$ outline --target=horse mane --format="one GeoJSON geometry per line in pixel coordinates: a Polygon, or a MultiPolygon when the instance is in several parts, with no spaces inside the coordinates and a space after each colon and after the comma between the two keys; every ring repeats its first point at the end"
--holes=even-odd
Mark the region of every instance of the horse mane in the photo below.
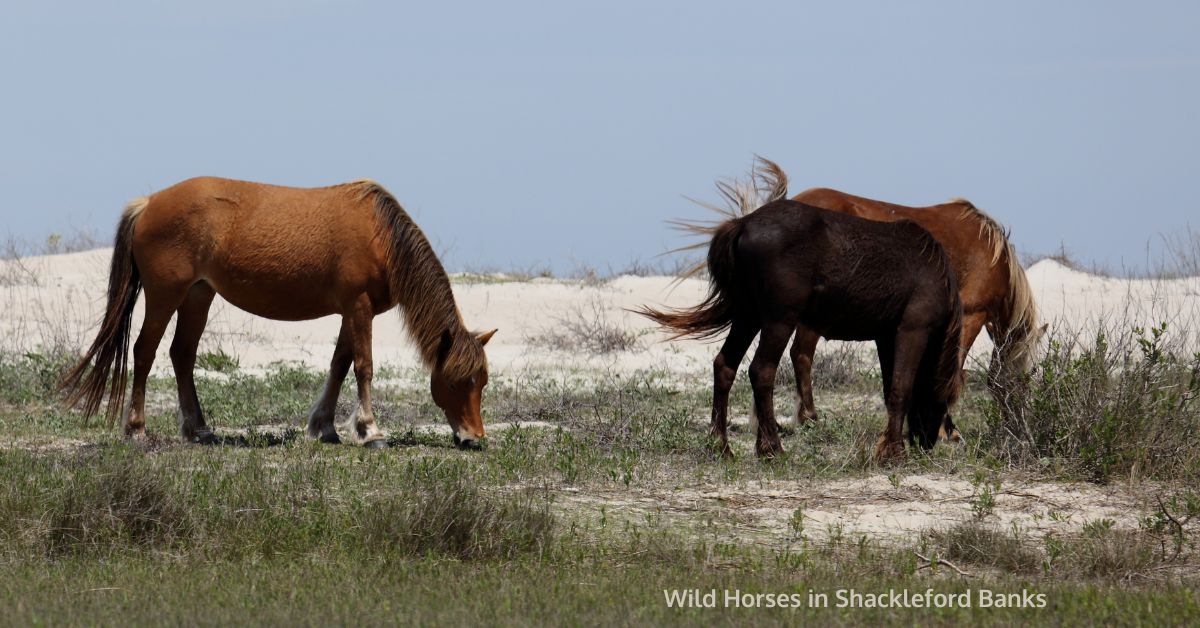
{"type": "Polygon", "coordinates": [[[997,264],[1008,246],[1009,232],[993,218],[980,209],[967,199],[959,197],[949,199],[948,204],[957,204],[963,207],[958,220],[975,219],[979,224],[979,234],[981,239],[987,241],[992,250],[992,265],[997,264]]]}
{"type": "MultiPolygon", "coordinates": [[[[685,197],[690,201],[719,215],[720,219],[708,221],[695,221],[678,219],[667,221],[673,228],[702,238],[695,243],[671,250],[667,254],[706,248],[714,236],[726,222],[747,216],[757,209],[770,203],[787,197],[788,179],[780,166],[769,159],[756,155],[750,174],[745,180],[734,178],[719,180],[715,185],[722,200],[720,204],[685,197]]],[[[701,261],[684,271],[677,279],[682,280],[693,276],[706,268],[708,261],[701,261]]]]}
{"type": "Polygon", "coordinates": [[[423,362],[429,369],[440,368],[444,375],[454,381],[466,380],[487,368],[486,356],[480,342],[464,325],[455,301],[449,279],[427,238],[394,197],[378,183],[368,179],[361,179],[345,184],[358,201],[373,201],[379,230],[377,235],[385,242],[390,287],[405,319],[408,332],[416,343],[423,362]]]}
{"type": "Polygon", "coordinates": [[[1028,369],[1037,337],[1033,330],[1037,327],[1038,313],[1032,290],[1010,239],[1010,233],[994,219],[965,198],[953,198],[948,202],[963,206],[959,220],[978,220],[980,237],[988,242],[992,248],[992,266],[1004,260],[1007,266],[1009,281],[1006,300],[1007,320],[1001,338],[993,338],[994,343],[1003,349],[1006,365],[1022,372],[1028,369]]]}

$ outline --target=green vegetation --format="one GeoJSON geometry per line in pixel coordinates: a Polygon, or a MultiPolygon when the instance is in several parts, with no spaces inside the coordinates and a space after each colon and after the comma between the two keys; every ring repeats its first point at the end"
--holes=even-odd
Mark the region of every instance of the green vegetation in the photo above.
{"type": "Polygon", "coordinates": [[[1169,335],[1167,322],[1151,329],[1134,328],[1130,331],[1100,331],[1089,346],[1064,338],[1051,338],[1048,350],[1021,392],[1010,397],[1008,412],[1002,412],[993,404],[983,408],[988,426],[983,439],[994,446],[994,454],[1016,464],[1056,464],[1085,478],[1101,482],[1123,477],[1200,481],[1200,354],[1185,351],[1179,337],[1169,335]]]}
{"type": "MultiPolygon", "coordinates": [[[[1004,417],[975,382],[956,417],[969,446],[938,448],[882,470],[870,458],[882,416],[877,375],[850,355],[831,355],[815,367],[822,420],[785,438],[786,454],[767,464],[752,458],[750,434],[735,434],[736,461],[723,462],[707,448],[708,382],[681,382],[660,372],[495,376],[484,397],[487,424],[522,422],[526,426],[492,429],[484,452],[459,452],[436,429],[445,422],[425,391],[425,373],[381,369],[375,410],[395,446],[383,452],[314,443],[301,436],[302,420],[325,375],[285,363],[254,374],[219,356],[196,380],[210,423],[229,437],[225,446],[203,447],[177,443],[174,379],[151,378],[147,444],[125,444],[102,421],[90,423],[54,404],[54,384],[68,361],[52,354],[0,356],[0,581],[6,624],[265,623],[727,623],[985,623],[1184,624],[1200,612],[1196,590],[1198,517],[1195,362],[1172,351],[1163,330],[1136,333],[1127,349],[1054,347],[1028,381],[1028,399],[1004,417]],[[851,483],[880,479],[863,499],[920,504],[935,500],[911,483],[918,476],[967,486],[958,516],[904,538],[869,535],[820,518],[817,502],[788,496],[802,488],[838,501],[851,483]],[[1073,520],[1048,503],[1042,529],[1030,530],[1001,519],[1015,477],[1025,481],[1139,482],[1148,496],[1135,526],[1103,518],[1073,520]],[[828,593],[830,608],[669,608],[664,589],[751,593],[828,593]],[[836,608],[835,591],[970,593],[974,609],[836,608]],[[980,590],[1045,594],[1046,608],[978,608],[980,590]],[[742,509],[739,496],[752,493],[777,496],[742,509]],[[778,508],[778,519],[752,519],[753,508],[778,508]]],[[[732,399],[736,416],[746,413],[750,400],[743,374],[732,399]]],[[[779,413],[788,416],[791,395],[779,394],[779,413]]],[[[350,412],[350,382],[338,414],[350,412]]]]}

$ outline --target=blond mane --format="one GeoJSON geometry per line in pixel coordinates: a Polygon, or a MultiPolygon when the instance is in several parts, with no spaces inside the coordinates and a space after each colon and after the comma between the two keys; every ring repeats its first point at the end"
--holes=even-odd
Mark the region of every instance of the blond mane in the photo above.
{"type": "Polygon", "coordinates": [[[1009,232],[990,216],[965,198],[954,198],[947,202],[962,205],[962,210],[958,220],[978,220],[980,237],[992,247],[992,266],[1005,260],[1008,270],[1009,280],[1008,303],[1008,320],[1005,329],[1006,338],[992,339],[999,345],[1005,347],[1006,361],[1010,367],[1022,372],[1027,370],[1032,357],[1034,343],[1036,336],[1033,331],[1037,324],[1038,314],[1032,291],[1011,241],[1009,232]]]}

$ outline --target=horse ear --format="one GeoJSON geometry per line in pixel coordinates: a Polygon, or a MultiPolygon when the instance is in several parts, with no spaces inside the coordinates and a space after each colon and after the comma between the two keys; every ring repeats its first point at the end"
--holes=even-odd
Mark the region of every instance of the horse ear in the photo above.
{"type": "Polygon", "coordinates": [[[498,327],[487,332],[482,333],[475,336],[481,345],[485,346],[488,342],[498,330],[498,327]]]}
{"type": "Polygon", "coordinates": [[[448,329],[443,331],[439,343],[437,354],[437,364],[439,367],[443,364],[449,353],[453,340],[450,332],[448,329]]]}

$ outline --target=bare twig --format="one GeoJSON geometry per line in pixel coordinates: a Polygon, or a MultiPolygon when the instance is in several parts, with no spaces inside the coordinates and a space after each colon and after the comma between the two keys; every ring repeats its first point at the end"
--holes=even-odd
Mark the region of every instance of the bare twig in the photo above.
{"type": "Polygon", "coordinates": [[[926,563],[916,568],[918,569],[929,568],[939,564],[948,566],[960,575],[967,577],[972,577],[972,574],[964,571],[951,562],[940,557],[936,557],[936,560],[932,560],[928,557],[918,552],[914,551],[915,555],[926,563]]]}
{"type": "Polygon", "coordinates": [[[1183,531],[1185,525],[1186,525],[1192,520],[1192,515],[1187,516],[1182,522],[1170,513],[1162,500],[1161,495],[1156,495],[1156,500],[1161,511],[1166,518],[1181,532],[1183,531]]]}

